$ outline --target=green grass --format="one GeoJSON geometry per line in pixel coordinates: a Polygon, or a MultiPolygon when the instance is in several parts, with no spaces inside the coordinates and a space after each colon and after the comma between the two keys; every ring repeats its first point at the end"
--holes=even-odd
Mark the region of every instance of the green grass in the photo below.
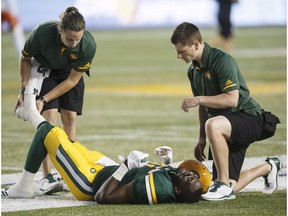
{"type": "Polygon", "coordinates": [[[94,215],[109,216],[113,215],[140,216],[165,216],[169,215],[178,216],[189,216],[193,215],[202,216],[229,216],[233,215],[250,216],[269,216],[273,215],[282,216],[286,215],[286,191],[280,191],[273,195],[269,196],[259,193],[242,193],[238,195],[236,200],[217,202],[213,202],[201,201],[195,204],[164,204],[151,206],[145,205],[92,205],[76,207],[61,208],[40,210],[26,211],[6,213],[2,213],[3,216],[7,215],[12,216],[12,215],[23,216],[37,215],[46,216],[55,215],[59,216],[64,215],[94,215]]]}
{"type": "MultiPolygon", "coordinates": [[[[187,64],[176,59],[175,51],[170,43],[170,37],[173,29],[163,29],[161,30],[122,30],[93,32],[97,42],[98,48],[91,72],[91,78],[85,77],[86,89],[83,116],[78,118],[77,129],[77,139],[91,149],[99,150],[117,161],[118,154],[127,155],[131,150],[136,149],[150,153],[150,160],[158,160],[153,154],[153,149],[161,145],[168,145],[173,148],[176,161],[193,158],[193,151],[198,135],[198,122],[197,111],[193,108],[187,115],[179,108],[183,98],[192,95],[186,73],[187,64]]],[[[68,208],[37,210],[40,215],[65,215],[92,214],[111,215],[118,212],[128,215],[147,214],[144,210],[149,210],[149,214],[160,215],[262,215],[284,215],[286,208],[286,191],[281,191],[270,197],[259,193],[240,193],[235,201],[224,202],[224,204],[201,202],[195,205],[162,205],[150,207],[133,205],[115,206],[92,206],[68,208]]],[[[275,113],[280,117],[281,122],[274,137],[251,145],[247,152],[247,157],[275,155],[281,155],[286,154],[286,88],[279,91],[277,87],[286,85],[286,56],[281,57],[272,55],[267,57],[235,56],[241,70],[251,90],[252,96],[260,103],[262,107],[275,113]],[[260,91],[253,85],[260,84],[266,88],[260,91]]],[[[9,173],[22,170],[29,145],[34,133],[33,127],[26,122],[21,121],[11,115],[19,90],[19,66],[13,43],[13,36],[9,33],[3,33],[2,38],[2,145],[1,169],[2,173],[9,173]]],[[[235,52],[245,49],[259,49],[263,52],[267,52],[276,48],[286,49],[286,28],[264,27],[260,28],[243,28],[237,30],[235,41],[235,52]]],[[[207,41],[215,36],[215,29],[203,29],[202,34],[207,41]]],[[[32,215],[33,211],[13,213],[19,215],[32,215]]]]}

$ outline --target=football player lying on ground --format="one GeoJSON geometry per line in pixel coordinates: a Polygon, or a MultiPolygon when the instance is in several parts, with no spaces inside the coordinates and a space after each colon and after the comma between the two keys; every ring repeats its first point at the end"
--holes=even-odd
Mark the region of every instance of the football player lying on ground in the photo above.
{"type": "MultiPolygon", "coordinates": [[[[38,113],[35,103],[35,92],[34,84],[38,82],[32,79],[29,83],[25,90],[24,97],[24,104],[18,108],[17,113],[18,118],[23,119],[29,122],[38,129],[31,144],[26,160],[25,166],[20,179],[16,184],[7,189],[2,190],[1,196],[9,198],[34,198],[35,196],[33,189],[33,179],[40,166],[43,159],[49,154],[55,167],[63,178],[75,198],[79,200],[93,200],[98,203],[107,204],[135,203],[140,204],[149,204],[178,202],[191,203],[199,201],[202,192],[207,192],[208,188],[204,188],[200,178],[192,171],[183,165],[182,168],[175,168],[162,164],[156,164],[145,162],[148,155],[138,151],[132,151],[124,162],[119,165],[101,153],[96,151],[91,151],[78,142],[74,142],[70,141],[64,131],[57,127],[51,125],[38,113]]],[[[255,179],[262,176],[267,176],[264,186],[264,191],[272,193],[276,191],[278,187],[278,172],[281,167],[271,162],[272,159],[268,158],[266,162],[248,170],[242,172],[234,192],[238,192],[255,179]]],[[[169,150],[165,149],[157,153],[164,159],[164,163],[168,164],[171,160],[172,156],[169,157],[169,150]]]]}
{"type": "Polygon", "coordinates": [[[119,165],[101,153],[96,151],[91,151],[78,142],[73,142],[69,140],[67,134],[60,128],[51,125],[41,116],[37,110],[35,103],[35,92],[33,82],[38,80],[32,79],[26,88],[24,95],[24,105],[18,108],[17,113],[18,117],[32,123],[33,126],[38,129],[31,144],[26,160],[25,166],[21,177],[18,182],[7,190],[2,190],[1,196],[11,198],[22,198],[31,199],[35,197],[33,186],[33,179],[47,153],[51,158],[53,164],[64,180],[72,194],[79,200],[90,200],[105,204],[117,204],[126,203],[149,204],[178,202],[193,203],[199,201],[202,193],[202,186],[197,176],[191,171],[180,168],[173,168],[164,164],[157,164],[145,162],[148,155],[138,151],[132,151],[123,163],[119,165]]]}

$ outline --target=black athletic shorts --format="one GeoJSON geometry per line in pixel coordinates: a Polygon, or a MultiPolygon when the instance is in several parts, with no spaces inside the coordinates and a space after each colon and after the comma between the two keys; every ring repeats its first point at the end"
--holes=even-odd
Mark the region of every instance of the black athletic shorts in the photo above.
{"type": "MultiPolygon", "coordinates": [[[[232,127],[231,137],[230,138],[230,142],[228,142],[229,152],[229,178],[238,181],[241,170],[243,164],[246,151],[250,144],[258,140],[262,133],[263,129],[263,125],[261,117],[245,113],[246,112],[237,112],[233,113],[224,115],[230,122],[232,127]]],[[[217,171],[215,166],[213,162],[213,180],[217,179],[217,171]]],[[[212,160],[212,155],[209,150],[209,156],[212,160]]]]}
{"type": "MultiPolygon", "coordinates": [[[[72,88],[71,90],[59,97],[53,100],[48,102],[46,106],[43,109],[43,111],[57,108],[59,112],[61,108],[71,111],[73,111],[77,113],[77,115],[82,115],[83,100],[84,94],[84,90],[85,86],[83,77],[81,77],[81,78],[77,85],[72,88]]],[[[68,71],[53,71],[53,69],[50,73],[49,77],[44,79],[42,85],[39,97],[37,99],[42,96],[46,94],[62,82],[69,76],[70,70],[68,71]]]]}

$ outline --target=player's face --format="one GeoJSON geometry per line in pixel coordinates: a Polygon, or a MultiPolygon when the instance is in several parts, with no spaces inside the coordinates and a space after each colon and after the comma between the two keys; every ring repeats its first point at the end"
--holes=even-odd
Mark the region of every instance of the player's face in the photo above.
{"type": "Polygon", "coordinates": [[[84,33],[84,30],[78,32],[69,30],[63,30],[60,32],[61,36],[61,41],[67,48],[71,49],[77,46],[77,45],[81,40],[84,33]]]}
{"type": "Polygon", "coordinates": [[[177,56],[177,58],[180,59],[184,60],[186,63],[190,63],[193,59],[194,61],[197,55],[195,47],[195,44],[190,45],[186,45],[184,46],[180,43],[179,43],[175,45],[174,46],[177,56]]]}
{"type": "Polygon", "coordinates": [[[184,189],[191,190],[191,192],[193,192],[198,189],[201,184],[198,177],[193,171],[182,168],[182,170],[181,168],[177,174],[177,175],[181,183],[181,188],[184,189]]]}

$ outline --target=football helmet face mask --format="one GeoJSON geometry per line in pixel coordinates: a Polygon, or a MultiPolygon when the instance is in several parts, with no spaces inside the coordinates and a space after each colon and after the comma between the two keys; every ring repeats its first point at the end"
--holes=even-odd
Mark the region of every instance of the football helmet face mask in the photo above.
{"type": "Polygon", "coordinates": [[[210,186],[211,182],[211,175],[207,167],[200,162],[195,160],[184,160],[177,165],[177,168],[182,168],[193,171],[198,176],[200,181],[202,185],[203,194],[207,192],[210,186]]]}

